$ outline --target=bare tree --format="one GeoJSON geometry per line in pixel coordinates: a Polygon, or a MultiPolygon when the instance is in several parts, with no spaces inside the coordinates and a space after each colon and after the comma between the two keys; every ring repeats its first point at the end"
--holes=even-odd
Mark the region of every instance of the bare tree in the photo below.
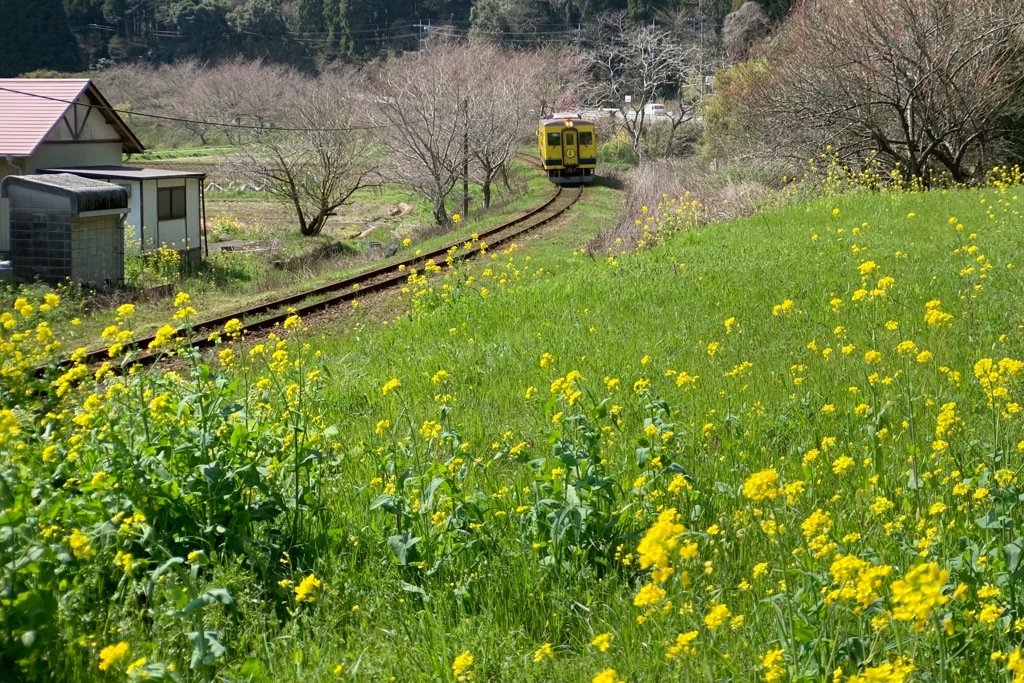
{"type": "Polygon", "coordinates": [[[784,153],[803,159],[829,144],[852,164],[871,154],[907,177],[927,178],[937,171],[946,171],[956,181],[965,181],[990,166],[989,154],[1007,136],[1007,121],[1024,106],[1018,93],[1021,82],[1020,45],[1014,35],[1024,23],[1024,6],[1013,0],[860,0],[856,2],[812,0],[799,7],[758,64],[735,83],[725,104],[773,146],[773,154],[784,153]]]}
{"type": "Polygon", "coordinates": [[[532,80],[533,70],[529,67],[537,59],[529,53],[513,54],[489,45],[481,45],[464,52],[471,61],[465,65],[470,76],[466,115],[468,124],[467,139],[473,180],[481,186],[483,208],[490,207],[492,182],[505,174],[507,164],[519,143],[529,135],[535,115],[530,96],[535,85],[532,80]]]}
{"type": "MultiPolygon", "coordinates": [[[[699,45],[684,39],[669,27],[646,25],[629,25],[625,12],[603,14],[593,30],[589,48],[584,53],[593,80],[590,93],[592,99],[605,104],[614,104],[622,116],[622,124],[638,154],[642,154],[645,129],[648,124],[646,106],[654,101],[660,93],[668,91],[677,92],[681,83],[701,76],[699,67],[701,54],[699,45]],[[626,96],[631,97],[631,103],[625,103],[626,96]]],[[[673,130],[681,123],[676,121],[673,130]]]]}
{"type": "Polygon", "coordinates": [[[559,47],[549,47],[527,53],[519,53],[515,68],[532,84],[530,97],[531,117],[538,119],[542,116],[557,111],[566,111],[579,108],[585,95],[589,80],[587,74],[588,62],[578,51],[559,47]]]}
{"type": "Polygon", "coordinates": [[[375,148],[359,95],[365,92],[365,83],[355,71],[347,70],[324,75],[315,81],[293,75],[289,85],[293,92],[278,91],[279,98],[287,96],[290,106],[278,121],[266,121],[263,127],[247,130],[241,152],[233,158],[236,165],[247,172],[255,183],[265,185],[268,192],[294,207],[301,233],[309,237],[320,234],[329,218],[360,189],[378,183],[379,151],[375,148]]]}
{"type": "Polygon", "coordinates": [[[201,70],[189,85],[181,107],[183,115],[191,108],[192,118],[215,123],[231,143],[241,144],[245,126],[259,127],[289,115],[288,110],[295,104],[293,84],[304,81],[291,67],[233,58],[212,68],[201,70]]]}
{"type": "Polygon", "coordinates": [[[434,220],[442,226],[450,221],[444,201],[461,175],[465,157],[466,111],[469,94],[467,75],[467,48],[445,44],[430,47],[415,53],[409,53],[385,66],[378,75],[374,87],[374,102],[371,112],[374,121],[381,131],[379,142],[388,152],[388,176],[405,184],[432,203],[434,220]]]}
{"type": "Polygon", "coordinates": [[[154,75],[163,81],[167,89],[167,94],[160,104],[161,110],[179,119],[178,123],[199,139],[202,145],[209,144],[208,136],[216,127],[217,118],[210,118],[211,112],[205,99],[203,88],[204,81],[208,78],[209,71],[194,60],[188,60],[169,65],[164,65],[154,75]]]}

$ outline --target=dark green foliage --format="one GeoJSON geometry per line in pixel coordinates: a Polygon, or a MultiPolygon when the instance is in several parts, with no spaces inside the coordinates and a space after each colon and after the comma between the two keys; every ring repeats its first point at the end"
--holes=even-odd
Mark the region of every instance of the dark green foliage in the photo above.
{"type": "Polygon", "coordinates": [[[298,29],[303,32],[320,32],[324,30],[324,0],[300,0],[298,7],[298,29]]]}
{"type": "MultiPolygon", "coordinates": [[[[678,13],[707,27],[708,39],[715,42],[723,17],[733,9],[734,0],[169,0],[142,2],[135,0],[47,0],[43,2],[0,0],[0,6],[16,8],[0,16],[17,17],[26,12],[59,19],[37,30],[14,29],[20,22],[5,21],[5,30],[16,30],[17,36],[52,36],[57,27],[69,22],[78,45],[75,58],[55,53],[70,41],[47,39],[47,50],[34,49],[31,67],[58,70],[140,61],[158,64],[193,58],[211,64],[231,58],[257,59],[294,65],[305,71],[335,60],[360,62],[417,48],[428,35],[427,26],[443,26],[452,33],[523,48],[571,39],[576,29],[585,28],[604,12],[627,12],[631,23],[669,22],[669,13],[678,13]],[[68,21],[60,11],[40,8],[63,6],[68,21]]],[[[15,47],[17,41],[4,41],[4,71],[21,65],[26,50],[15,47]]],[[[761,3],[774,22],[785,16],[795,0],[765,0],[761,3]]]]}
{"type": "Polygon", "coordinates": [[[40,69],[76,70],[81,66],[81,55],[76,40],[70,29],[67,15],[60,0],[0,0],[0,77],[10,77],[40,69]]]}
{"type": "Polygon", "coordinates": [[[261,58],[271,61],[297,64],[303,66],[300,56],[307,52],[287,35],[289,28],[284,15],[284,0],[246,0],[226,15],[227,24],[237,37],[235,43],[242,54],[261,58]]]}
{"type": "Polygon", "coordinates": [[[190,54],[204,60],[215,57],[223,47],[224,39],[229,33],[225,4],[216,0],[183,0],[171,6],[174,25],[191,47],[190,54]]]}
{"type": "Polygon", "coordinates": [[[627,6],[627,10],[630,21],[634,23],[648,22],[652,20],[657,12],[662,10],[671,9],[672,3],[667,0],[628,0],[627,6]]]}

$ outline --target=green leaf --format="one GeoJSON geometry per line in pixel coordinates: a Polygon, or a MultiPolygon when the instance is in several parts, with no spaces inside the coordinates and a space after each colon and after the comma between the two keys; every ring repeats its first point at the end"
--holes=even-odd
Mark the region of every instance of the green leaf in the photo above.
{"type": "Polygon", "coordinates": [[[403,591],[419,595],[425,602],[429,602],[429,597],[425,590],[419,586],[403,581],[400,582],[400,586],[403,591]]]}
{"type": "Polygon", "coordinates": [[[184,617],[201,608],[218,603],[230,607],[234,606],[234,601],[227,589],[222,588],[209,589],[199,596],[190,601],[185,607],[176,613],[176,616],[184,617]]]}
{"type": "Polygon", "coordinates": [[[240,671],[243,677],[247,677],[251,679],[266,674],[262,664],[258,659],[249,657],[243,664],[240,671]]]}
{"type": "Polygon", "coordinates": [[[221,657],[226,653],[226,649],[219,640],[216,631],[203,630],[190,632],[185,635],[193,646],[190,668],[194,670],[202,666],[211,664],[221,657]]]}
{"type": "Polygon", "coordinates": [[[389,494],[381,494],[371,504],[369,509],[373,510],[378,508],[382,508],[391,514],[400,515],[402,511],[399,499],[393,495],[389,494]]]}
{"type": "Polygon", "coordinates": [[[159,578],[169,569],[173,566],[178,564],[182,564],[186,561],[180,557],[173,557],[160,565],[152,572],[148,583],[146,592],[147,598],[147,602],[152,603],[152,595],[154,587],[159,578]]]}
{"type": "Polygon", "coordinates": [[[199,472],[208,483],[212,485],[219,483],[223,475],[223,471],[219,464],[215,463],[209,463],[198,466],[199,472]]]}
{"type": "Polygon", "coordinates": [[[976,524],[983,529],[999,529],[1004,528],[1003,520],[991,509],[986,515],[979,517],[975,520],[976,524]]]}
{"type": "Polygon", "coordinates": [[[421,506],[425,508],[430,508],[433,504],[434,496],[437,490],[445,480],[440,477],[434,477],[424,491],[421,500],[421,506]]]}
{"type": "Polygon", "coordinates": [[[793,620],[793,635],[797,642],[805,644],[813,642],[816,637],[816,633],[815,630],[802,620],[793,620]]]}
{"type": "Polygon", "coordinates": [[[1022,547],[1019,538],[1003,546],[1004,556],[1007,568],[1011,575],[1011,580],[1017,580],[1022,571],[1021,562],[1021,553],[1022,547]]]}
{"type": "Polygon", "coordinates": [[[422,538],[413,536],[411,532],[407,531],[400,534],[394,535],[388,538],[389,545],[398,560],[400,565],[405,566],[418,560],[418,553],[414,547],[422,538]]]}

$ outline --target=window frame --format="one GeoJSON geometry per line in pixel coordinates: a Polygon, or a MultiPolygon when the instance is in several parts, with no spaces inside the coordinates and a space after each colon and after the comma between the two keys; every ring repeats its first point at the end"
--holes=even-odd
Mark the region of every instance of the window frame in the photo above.
{"type": "Polygon", "coordinates": [[[561,133],[557,131],[549,131],[547,134],[547,145],[550,147],[561,146],[562,140],[561,133]]]}
{"type": "Polygon", "coordinates": [[[579,131],[579,144],[582,146],[589,146],[593,144],[593,133],[589,131],[579,131]],[[588,137],[584,142],[584,136],[588,137]]]}
{"type": "Polygon", "coordinates": [[[187,193],[186,186],[182,185],[180,186],[162,187],[157,187],[157,198],[158,220],[163,221],[179,220],[187,218],[187,193]]]}

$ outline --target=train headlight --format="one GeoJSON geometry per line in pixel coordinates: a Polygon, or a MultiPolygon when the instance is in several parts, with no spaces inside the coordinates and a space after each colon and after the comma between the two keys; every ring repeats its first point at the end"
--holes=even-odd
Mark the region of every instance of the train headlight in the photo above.
{"type": "Polygon", "coordinates": [[[565,122],[565,126],[570,128],[574,126],[573,121],[569,120],[566,120],[565,122]]]}

